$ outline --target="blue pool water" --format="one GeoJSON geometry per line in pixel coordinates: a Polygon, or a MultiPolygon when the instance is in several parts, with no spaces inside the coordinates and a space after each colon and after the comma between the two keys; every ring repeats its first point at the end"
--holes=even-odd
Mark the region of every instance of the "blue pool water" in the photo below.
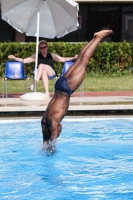
{"type": "Polygon", "coordinates": [[[102,200],[106,199],[113,200],[128,200],[133,199],[133,118],[121,119],[123,118],[98,119],[95,118],[91,119],[66,119],[62,121],[63,129],[61,135],[57,140],[56,153],[52,156],[43,155],[41,150],[42,144],[42,137],[41,133],[40,120],[11,120],[8,122],[4,120],[0,120],[0,200],[102,200]]]}

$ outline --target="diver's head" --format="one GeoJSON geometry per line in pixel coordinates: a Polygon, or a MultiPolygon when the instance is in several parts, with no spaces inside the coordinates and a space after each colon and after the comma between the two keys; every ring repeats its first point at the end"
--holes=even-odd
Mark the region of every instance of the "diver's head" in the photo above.
{"type": "Polygon", "coordinates": [[[43,141],[49,141],[51,137],[51,133],[49,127],[46,123],[45,120],[42,119],[41,121],[42,131],[43,137],[43,141]]]}
{"type": "Polygon", "coordinates": [[[44,141],[49,141],[51,138],[51,133],[49,129],[50,128],[45,128],[44,131],[42,127],[43,140],[44,141]]]}

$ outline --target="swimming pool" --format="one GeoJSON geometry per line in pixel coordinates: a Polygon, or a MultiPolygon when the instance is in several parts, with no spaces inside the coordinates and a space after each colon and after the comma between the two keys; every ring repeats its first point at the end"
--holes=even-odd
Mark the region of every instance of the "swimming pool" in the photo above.
{"type": "Polygon", "coordinates": [[[128,200],[133,199],[133,118],[92,118],[87,119],[66,119],[62,121],[63,129],[60,137],[58,137],[56,151],[54,155],[49,157],[43,154],[41,150],[42,144],[42,139],[40,123],[40,119],[24,120],[11,120],[7,121],[1,119],[0,123],[0,200],[47,200],[101,200],[105,199],[114,200],[128,200]]]}

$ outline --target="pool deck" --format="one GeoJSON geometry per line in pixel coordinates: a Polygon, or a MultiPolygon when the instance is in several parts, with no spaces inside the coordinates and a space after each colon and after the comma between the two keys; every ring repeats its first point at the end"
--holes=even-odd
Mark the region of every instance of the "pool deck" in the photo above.
{"type": "MultiPolygon", "coordinates": [[[[73,94],[70,100],[70,104],[68,112],[68,114],[73,115],[90,115],[95,114],[99,115],[104,114],[112,114],[129,115],[133,115],[133,91],[117,91],[115,92],[84,92],[80,97],[80,93],[76,92],[73,94]]],[[[0,97],[0,117],[16,115],[16,116],[19,115],[23,116],[28,115],[32,115],[36,116],[41,115],[45,110],[51,98],[43,99],[45,100],[40,100],[24,101],[20,100],[20,96],[23,94],[11,94],[7,97],[9,98],[3,98],[1,94],[0,97]]]]}

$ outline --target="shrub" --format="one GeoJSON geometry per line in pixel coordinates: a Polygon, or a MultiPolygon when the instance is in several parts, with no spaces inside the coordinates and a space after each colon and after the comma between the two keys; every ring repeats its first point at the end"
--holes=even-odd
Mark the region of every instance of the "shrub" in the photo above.
{"type": "MultiPolygon", "coordinates": [[[[110,76],[115,76],[130,75],[132,72],[128,69],[133,66],[133,43],[129,43],[125,41],[117,43],[113,42],[109,43],[107,42],[103,42],[99,44],[97,48],[89,62],[87,70],[87,74],[89,73],[93,76],[100,74],[110,76]]],[[[6,43],[0,43],[0,76],[3,76],[4,72],[4,70],[5,62],[8,61],[8,55],[13,54],[18,57],[25,58],[35,53],[36,45],[33,41],[33,43],[22,43],[8,42],[6,43]]],[[[71,57],[79,53],[79,52],[86,43],[76,43],[56,42],[49,42],[49,52],[51,52],[59,55],[65,57],[71,57]]],[[[29,64],[25,64],[25,68],[26,74],[30,75],[29,76],[33,74],[33,71],[35,63],[31,63],[29,64]]],[[[61,73],[63,63],[55,63],[55,67],[58,74],[59,76],[61,73]]]]}

